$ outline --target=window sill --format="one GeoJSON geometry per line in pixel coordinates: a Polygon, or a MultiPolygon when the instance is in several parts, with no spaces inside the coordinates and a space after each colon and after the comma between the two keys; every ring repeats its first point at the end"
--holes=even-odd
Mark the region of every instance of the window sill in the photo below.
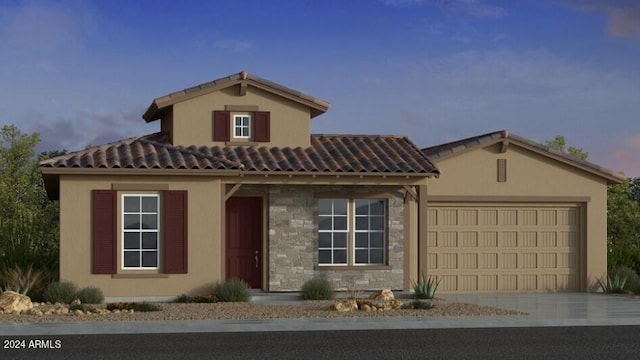
{"type": "Polygon", "coordinates": [[[388,265],[357,265],[359,266],[349,265],[342,266],[336,265],[326,265],[328,266],[315,265],[314,270],[324,271],[327,270],[351,270],[349,271],[358,270],[358,271],[365,270],[392,270],[392,267],[388,265]]]}
{"type": "Polygon", "coordinates": [[[112,274],[111,277],[115,279],[142,279],[163,278],[168,278],[169,276],[168,274],[156,273],[143,273],[137,274],[133,273],[129,273],[123,274],[125,273],[121,274],[112,274]]]}

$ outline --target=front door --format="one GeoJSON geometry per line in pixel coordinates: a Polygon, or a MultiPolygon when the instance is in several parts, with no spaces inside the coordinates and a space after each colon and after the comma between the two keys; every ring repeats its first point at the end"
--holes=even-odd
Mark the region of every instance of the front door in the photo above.
{"type": "Polygon", "coordinates": [[[262,289],[262,198],[258,197],[231,197],[226,202],[226,279],[238,278],[244,280],[252,288],[262,289]]]}

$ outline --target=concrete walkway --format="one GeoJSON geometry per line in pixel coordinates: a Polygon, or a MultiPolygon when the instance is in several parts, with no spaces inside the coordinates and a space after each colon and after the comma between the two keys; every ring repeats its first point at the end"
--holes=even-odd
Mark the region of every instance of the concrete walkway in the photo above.
{"type": "MultiPolygon", "coordinates": [[[[0,322],[0,336],[39,335],[160,333],[217,332],[274,331],[305,331],[391,329],[483,328],[488,327],[589,326],[618,325],[640,325],[640,299],[600,294],[574,293],[559,293],[555,294],[511,294],[489,295],[445,295],[441,297],[447,301],[470,303],[520,311],[530,314],[519,316],[460,317],[393,318],[298,319],[276,320],[217,320],[171,321],[102,322],[10,324],[0,322]]],[[[297,301],[294,295],[276,295],[257,298],[253,301],[264,303],[289,303],[297,301]]]]}

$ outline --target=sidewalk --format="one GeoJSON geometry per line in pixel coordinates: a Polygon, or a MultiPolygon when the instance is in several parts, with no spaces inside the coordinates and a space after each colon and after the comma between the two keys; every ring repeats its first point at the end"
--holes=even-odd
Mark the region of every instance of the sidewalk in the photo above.
{"type": "MultiPolygon", "coordinates": [[[[217,320],[171,321],[103,322],[9,324],[4,323],[0,324],[0,336],[90,334],[165,333],[213,332],[278,331],[327,331],[350,330],[394,329],[482,328],[489,327],[529,327],[574,326],[635,325],[640,325],[640,299],[611,295],[580,293],[559,293],[555,294],[510,294],[488,295],[442,295],[446,301],[472,303],[525,312],[530,315],[512,316],[397,318],[298,319],[274,320],[217,320]]],[[[295,295],[269,295],[253,301],[265,303],[274,302],[297,302],[295,295]]]]}

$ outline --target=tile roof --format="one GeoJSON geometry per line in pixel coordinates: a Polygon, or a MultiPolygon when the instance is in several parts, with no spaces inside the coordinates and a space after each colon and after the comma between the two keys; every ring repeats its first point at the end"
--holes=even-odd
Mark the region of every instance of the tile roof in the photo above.
{"type": "Polygon", "coordinates": [[[174,104],[195,97],[237,84],[247,84],[258,87],[264,90],[286,97],[310,107],[312,118],[327,111],[330,106],[329,102],[316,98],[312,96],[265,79],[249,73],[245,71],[241,72],[188,88],[154,99],[150,106],[143,115],[143,119],[147,122],[151,122],[160,118],[164,110],[174,104]]]}
{"type": "Polygon", "coordinates": [[[624,176],[613,171],[599,166],[588,161],[580,159],[569,154],[549,147],[531,140],[514,134],[506,130],[502,130],[494,132],[429,147],[422,149],[422,152],[430,159],[436,162],[441,159],[456,155],[479,147],[483,147],[497,143],[503,142],[510,143],[515,143],[548,156],[603,177],[614,183],[619,183],[624,180],[624,176]]]}
{"type": "Polygon", "coordinates": [[[360,174],[373,173],[438,175],[438,170],[407,137],[390,136],[336,135],[311,135],[311,147],[303,148],[252,146],[241,146],[187,147],[171,145],[167,135],[162,132],[141,137],[129,139],[45,160],[40,163],[41,168],[116,169],[120,168],[141,169],[155,169],[232,170],[252,172],[333,173],[356,173],[360,174]]]}

